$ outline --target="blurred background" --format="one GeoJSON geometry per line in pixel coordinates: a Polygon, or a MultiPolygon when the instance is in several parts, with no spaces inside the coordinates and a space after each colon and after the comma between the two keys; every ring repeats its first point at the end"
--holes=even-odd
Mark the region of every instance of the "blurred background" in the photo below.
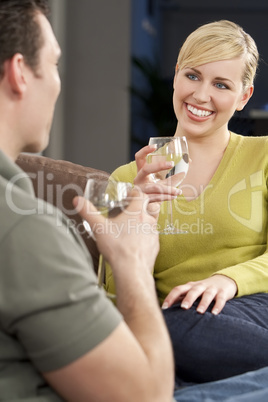
{"type": "Polygon", "coordinates": [[[52,11],[51,22],[63,53],[59,68],[62,81],[62,92],[57,103],[50,144],[44,154],[55,159],[63,159],[111,172],[117,167],[132,160],[136,151],[148,143],[149,136],[164,135],[173,135],[176,122],[172,106],[172,83],[178,51],[188,34],[204,23],[220,19],[229,19],[241,25],[256,41],[261,57],[260,65],[255,85],[254,95],[245,109],[234,116],[229,127],[233,130],[244,135],[268,135],[268,48],[267,44],[268,32],[268,3],[261,0],[226,0],[220,3],[213,0],[140,0],[50,0],[52,11]]]}

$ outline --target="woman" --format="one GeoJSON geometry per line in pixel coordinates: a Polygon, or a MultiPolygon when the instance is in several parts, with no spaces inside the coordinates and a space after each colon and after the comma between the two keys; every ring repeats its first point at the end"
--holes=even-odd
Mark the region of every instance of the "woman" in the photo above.
{"type": "MultiPolygon", "coordinates": [[[[174,109],[178,122],[175,136],[186,136],[192,161],[187,175],[181,187],[182,193],[173,202],[174,220],[180,228],[187,230],[187,234],[160,236],[161,247],[154,271],[156,287],[173,343],[176,365],[177,381],[198,383],[220,379],[260,368],[268,365],[268,265],[267,242],[267,208],[268,140],[264,137],[244,137],[228,131],[228,122],[235,112],[242,110],[253,94],[253,86],[259,55],[254,41],[239,25],[223,20],[201,26],[187,38],[180,51],[176,66],[173,101],[174,109]]],[[[158,167],[146,164],[146,154],[151,151],[151,147],[145,147],[136,154],[136,161],[117,169],[113,175],[117,180],[134,182],[139,185],[154,198],[150,185],[150,172],[158,167]]],[[[159,220],[161,226],[165,218],[166,203],[163,202],[159,220]]],[[[107,276],[108,289],[113,287],[111,278],[107,276]]]]}

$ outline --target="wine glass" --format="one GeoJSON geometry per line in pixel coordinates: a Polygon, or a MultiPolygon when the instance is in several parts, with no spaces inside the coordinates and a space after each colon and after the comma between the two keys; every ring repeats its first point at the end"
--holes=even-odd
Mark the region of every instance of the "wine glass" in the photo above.
{"type": "MultiPolygon", "coordinates": [[[[188,171],[189,163],[189,155],[186,137],[151,137],[149,140],[149,145],[156,145],[156,150],[153,152],[147,155],[147,163],[166,161],[174,161],[174,166],[170,169],[160,171],[151,175],[154,181],[155,182],[166,179],[170,185],[175,187],[179,186],[184,179],[188,171]]],[[[174,226],[173,221],[172,200],[170,200],[168,206],[168,218],[167,223],[164,228],[159,234],[172,234],[187,233],[186,231],[182,231],[174,226]]]]}
{"type": "MultiPolygon", "coordinates": [[[[118,182],[105,175],[98,175],[97,177],[93,174],[88,176],[84,192],[84,197],[92,203],[98,211],[96,213],[100,213],[107,218],[116,216],[124,210],[129,205],[129,194],[132,188],[131,183],[118,182]]],[[[103,288],[105,280],[105,262],[102,255],[100,253],[98,267],[98,287],[103,288]]],[[[91,237],[96,240],[92,229],[87,221],[83,220],[84,227],[91,237]]],[[[115,295],[106,292],[106,295],[110,298],[115,298],[115,295]]],[[[105,227],[100,228],[96,227],[95,230],[105,230],[105,227]]],[[[90,210],[90,214],[95,213],[91,211],[90,210]]]]}

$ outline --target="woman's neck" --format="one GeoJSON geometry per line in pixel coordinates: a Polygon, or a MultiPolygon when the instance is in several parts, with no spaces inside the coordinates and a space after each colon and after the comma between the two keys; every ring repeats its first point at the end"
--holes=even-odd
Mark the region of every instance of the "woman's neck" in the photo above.
{"type": "MultiPolygon", "coordinates": [[[[196,156],[201,155],[221,157],[224,153],[229,143],[230,137],[230,132],[227,127],[225,130],[218,131],[213,134],[205,136],[191,135],[185,135],[188,143],[190,157],[193,158],[195,154],[196,156]]],[[[181,136],[183,135],[180,130],[178,125],[174,136],[181,136]]]]}

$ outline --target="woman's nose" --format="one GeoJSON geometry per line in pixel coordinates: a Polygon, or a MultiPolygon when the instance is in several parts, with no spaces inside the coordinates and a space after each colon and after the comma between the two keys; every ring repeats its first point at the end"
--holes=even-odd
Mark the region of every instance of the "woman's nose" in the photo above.
{"type": "Polygon", "coordinates": [[[211,97],[209,91],[209,87],[205,83],[201,83],[195,90],[193,94],[193,96],[197,103],[206,103],[210,101],[211,99],[211,97]]]}

